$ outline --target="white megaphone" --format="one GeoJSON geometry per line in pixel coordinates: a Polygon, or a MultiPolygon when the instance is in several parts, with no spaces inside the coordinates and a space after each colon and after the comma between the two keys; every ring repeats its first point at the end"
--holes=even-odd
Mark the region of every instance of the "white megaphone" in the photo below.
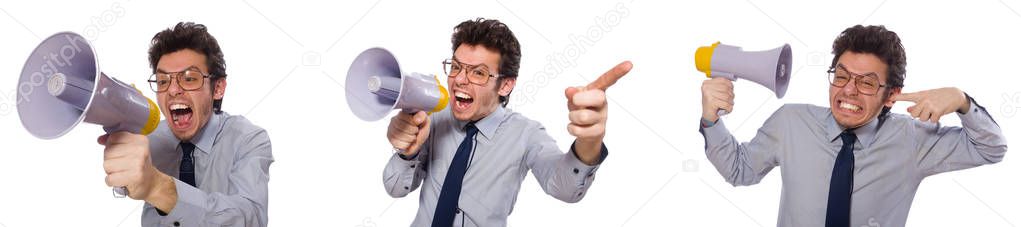
{"type": "MultiPolygon", "coordinates": [[[[141,134],[148,134],[156,128],[160,119],[160,113],[156,104],[144,96],[132,86],[105,75],[99,70],[95,50],[84,37],[72,32],[62,32],[49,37],[36,47],[24,64],[17,88],[17,109],[22,124],[33,136],[43,139],[53,139],[63,136],[82,121],[95,124],[102,125],[106,132],[126,131],[141,134]]],[[[114,192],[118,198],[128,195],[125,187],[115,187],[114,192]]]]}
{"type": "MultiPolygon", "coordinates": [[[[789,43],[770,50],[745,52],[740,47],[727,45],[717,42],[709,46],[698,47],[695,54],[695,65],[697,70],[706,74],[708,78],[721,77],[735,81],[739,78],[750,80],[775,92],[777,98],[782,98],[785,94],[791,74],[792,52],[789,43]]],[[[725,115],[726,111],[721,109],[717,112],[719,116],[725,115]]]]}
{"type": "Polygon", "coordinates": [[[346,79],[346,100],[352,112],[361,119],[367,121],[375,121],[384,117],[394,109],[401,109],[406,113],[413,113],[419,111],[427,111],[429,114],[443,110],[449,102],[449,94],[437,77],[418,73],[403,73],[394,55],[385,49],[376,47],[366,50],[359,54],[350,67],[346,79]]]}

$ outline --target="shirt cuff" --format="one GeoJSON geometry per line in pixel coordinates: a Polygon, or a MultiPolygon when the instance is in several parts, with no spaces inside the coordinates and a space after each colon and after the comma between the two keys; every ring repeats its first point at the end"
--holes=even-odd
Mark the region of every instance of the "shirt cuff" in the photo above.
{"type": "Polygon", "coordinates": [[[595,165],[588,165],[581,161],[576,152],[574,143],[572,143],[570,151],[572,158],[568,158],[568,163],[572,168],[572,172],[575,174],[582,174],[584,173],[586,177],[591,176],[598,168],[608,155],[608,150],[605,143],[601,144],[600,152],[600,156],[595,165]]]}
{"type": "Polygon", "coordinates": [[[986,122],[991,121],[995,124],[995,122],[983,106],[979,105],[972,97],[965,93],[967,99],[969,103],[969,108],[968,112],[964,114],[958,112],[958,116],[961,120],[963,126],[976,126],[984,124],[986,122]]]}

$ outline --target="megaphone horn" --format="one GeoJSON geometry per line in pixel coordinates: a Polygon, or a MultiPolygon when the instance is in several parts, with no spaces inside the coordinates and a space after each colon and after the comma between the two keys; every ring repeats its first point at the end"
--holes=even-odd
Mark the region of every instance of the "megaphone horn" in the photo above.
{"type": "Polygon", "coordinates": [[[367,121],[374,121],[383,118],[393,109],[402,109],[403,112],[410,113],[421,111],[432,113],[443,110],[449,102],[449,95],[437,77],[418,73],[403,73],[394,55],[388,50],[376,47],[368,49],[359,54],[350,67],[346,79],[346,100],[352,112],[361,119],[367,121]]]}
{"type": "MultiPolygon", "coordinates": [[[[145,97],[137,89],[114,78],[108,77],[99,70],[96,55],[92,45],[83,37],[73,32],[61,32],[48,37],[34,49],[24,65],[19,80],[17,91],[17,110],[23,126],[33,136],[43,139],[52,139],[60,137],[67,133],[82,121],[102,125],[106,132],[126,131],[139,134],[148,134],[156,128],[160,119],[160,113],[157,106],[152,100],[145,97]]],[[[115,188],[116,195],[123,198],[127,193],[125,188],[115,188]]]]}
{"type": "MultiPolygon", "coordinates": [[[[695,54],[695,65],[697,70],[703,72],[709,78],[722,77],[735,81],[739,78],[750,80],[763,86],[773,91],[778,99],[785,95],[791,75],[792,52],[789,43],[773,49],[762,51],[743,51],[741,47],[727,45],[717,42],[709,46],[698,47],[695,54]]],[[[719,115],[724,115],[724,111],[720,110],[719,115]]]]}

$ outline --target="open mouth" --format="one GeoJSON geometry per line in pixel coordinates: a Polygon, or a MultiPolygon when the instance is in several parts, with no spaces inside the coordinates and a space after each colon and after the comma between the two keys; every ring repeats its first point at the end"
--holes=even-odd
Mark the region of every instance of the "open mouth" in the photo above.
{"type": "Polygon", "coordinates": [[[189,106],[182,104],[171,104],[169,108],[170,109],[171,121],[173,128],[177,128],[180,129],[189,127],[191,123],[190,121],[192,116],[193,111],[189,106]]]}
{"type": "Polygon", "coordinates": [[[861,113],[863,109],[860,105],[853,104],[846,102],[843,100],[838,100],[838,107],[841,109],[854,113],[861,113]]]}
{"type": "Polygon", "coordinates": [[[472,104],[474,99],[469,95],[463,92],[457,91],[455,91],[454,94],[455,107],[459,110],[465,110],[469,108],[472,104]]]}

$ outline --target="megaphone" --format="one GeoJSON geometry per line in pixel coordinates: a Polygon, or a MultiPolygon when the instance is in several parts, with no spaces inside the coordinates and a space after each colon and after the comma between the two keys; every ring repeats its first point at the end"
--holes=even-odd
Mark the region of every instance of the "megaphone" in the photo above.
{"type": "MultiPolygon", "coordinates": [[[[790,79],[792,58],[792,53],[790,45],[786,44],[770,50],[760,51],[743,51],[741,47],[727,45],[717,42],[709,46],[702,46],[697,49],[695,55],[695,65],[697,70],[703,72],[708,78],[721,77],[735,81],[739,78],[746,79],[759,84],[773,91],[777,98],[782,98],[785,94],[790,79]]],[[[727,113],[723,110],[718,110],[719,117],[727,113]]]]}
{"type": "MultiPolygon", "coordinates": [[[[43,139],[53,139],[63,136],[81,122],[86,122],[101,125],[106,132],[126,131],[139,134],[148,134],[156,128],[160,119],[160,113],[156,104],[132,86],[105,75],[99,70],[96,55],[92,45],[83,37],[73,32],[61,32],[47,38],[33,50],[23,67],[17,89],[17,110],[23,126],[33,136],[43,139]]],[[[114,188],[115,196],[122,197],[128,193],[124,187],[114,188]]]]}
{"type": "Polygon", "coordinates": [[[427,111],[429,114],[443,110],[449,102],[449,94],[437,77],[418,73],[405,73],[401,70],[396,58],[390,51],[377,47],[365,50],[359,54],[349,68],[346,79],[346,100],[352,112],[361,119],[367,121],[376,121],[386,116],[394,109],[400,109],[406,113],[413,113],[419,111],[427,111]]]}

